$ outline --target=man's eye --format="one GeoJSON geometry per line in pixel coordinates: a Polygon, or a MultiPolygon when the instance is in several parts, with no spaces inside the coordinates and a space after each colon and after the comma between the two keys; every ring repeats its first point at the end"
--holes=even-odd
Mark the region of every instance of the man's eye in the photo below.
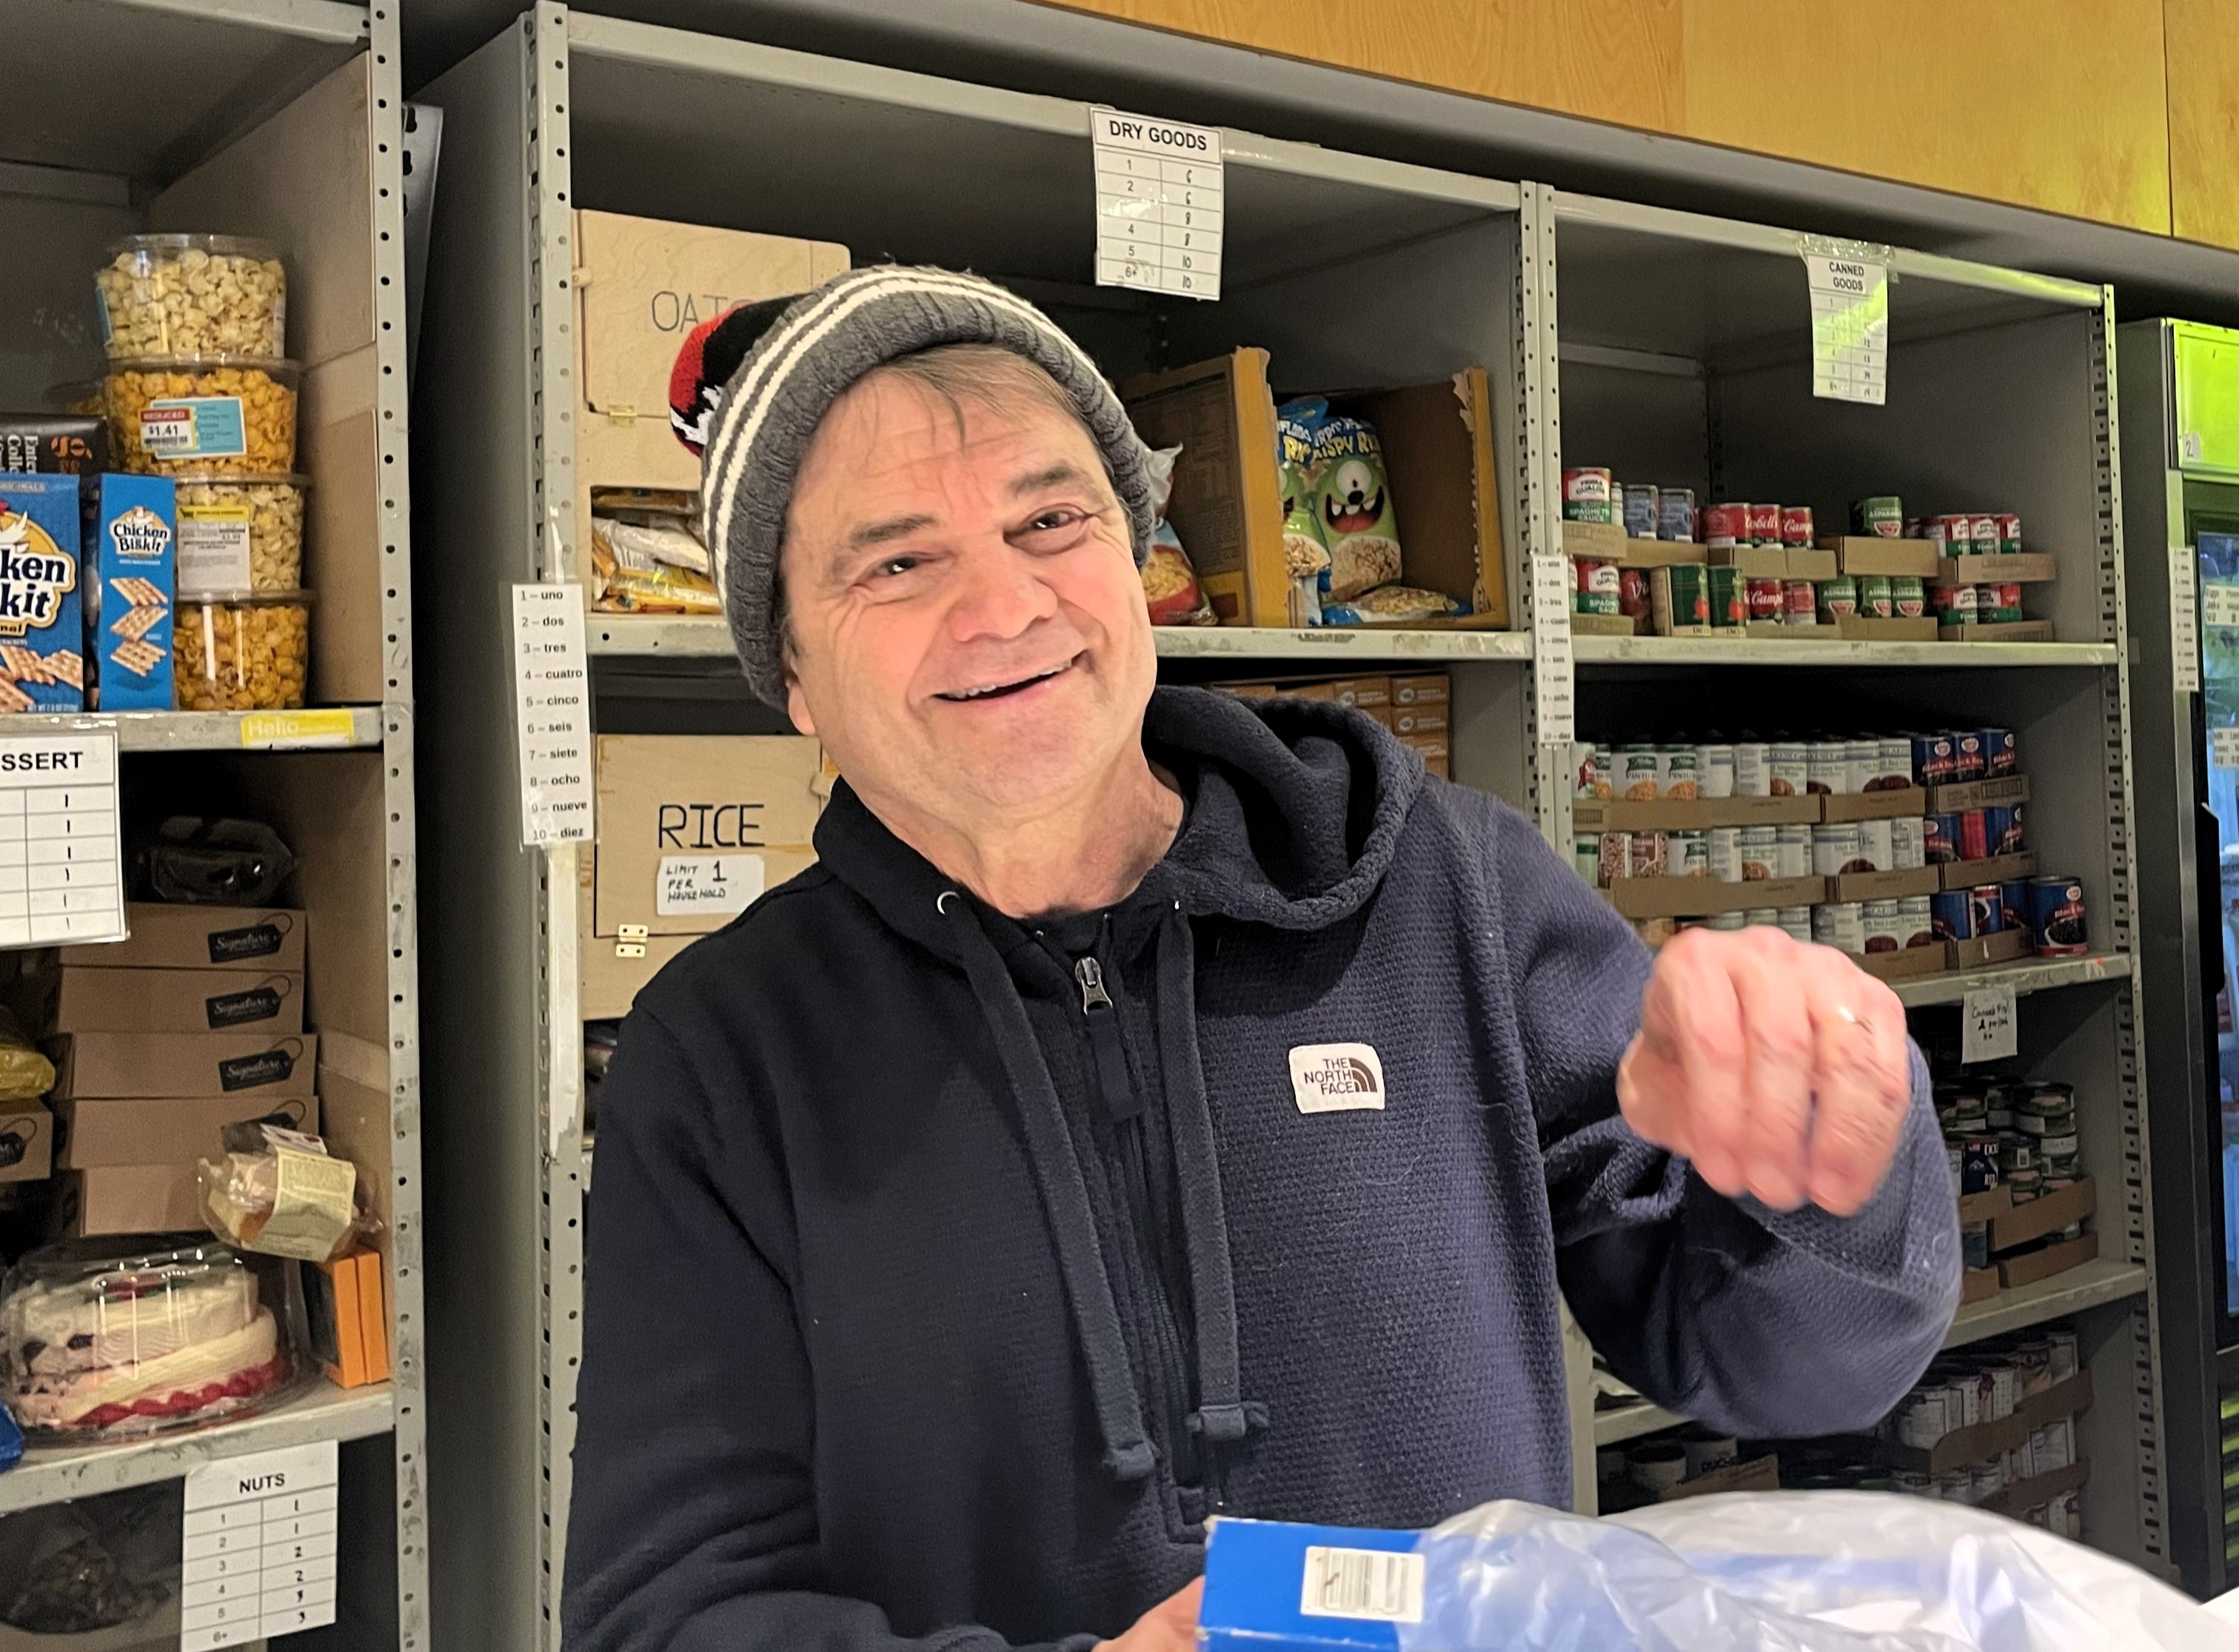
{"type": "Polygon", "coordinates": [[[1028,524],[1029,531],[1049,531],[1073,525],[1081,520],[1081,513],[1070,508],[1053,508],[1035,516],[1028,524]]]}
{"type": "Polygon", "coordinates": [[[919,564],[919,559],[910,556],[899,556],[882,560],[872,570],[874,577],[888,577],[907,572],[919,564]]]}

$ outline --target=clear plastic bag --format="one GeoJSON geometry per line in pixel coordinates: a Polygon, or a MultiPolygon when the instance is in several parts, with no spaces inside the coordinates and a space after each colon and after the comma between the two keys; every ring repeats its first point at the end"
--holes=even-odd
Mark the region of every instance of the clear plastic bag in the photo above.
{"type": "Polygon", "coordinates": [[[1705,1495],[1592,1521],[1512,1501],[1489,1504],[1421,1536],[1425,1585],[1423,1621],[1397,1625],[1397,1646],[1416,1652],[1537,1652],[1588,1648],[1608,1652],[2239,1652],[2239,1630],[2134,1567],[2039,1529],[1969,1507],[1878,1491],[1705,1495]]]}

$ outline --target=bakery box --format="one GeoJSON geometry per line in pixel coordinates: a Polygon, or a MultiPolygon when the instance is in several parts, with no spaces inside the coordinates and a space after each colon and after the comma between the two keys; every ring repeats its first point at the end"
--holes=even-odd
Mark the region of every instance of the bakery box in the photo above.
{"type": "Polygon", "coordinates": [[[66,1236],[149,1234],[203,1229],[196,1173],[191,1165],[112,1166],[58,1173],[55,1216],[60,1232],[66,1236]]]}
{"type": "Polygon", "coordinates": [[[315,1092],[316,1034],[279,1035],[253,1031],[169,1033],[103,1032],[65,1034],[42,1042],[56,1071],[55,1100],[94,1097],[193,1097],[251,1092],[271,1096],[308,1096],[315,1092]]]}
{"type": "Polygon", "coordinates": [[[129,903],[125,910],[130,936],[123,942],[74,945],[60,949],[62,965],[109,968],[216,969],[296,973],[305,969],[306,916],[301,909],[129,903]]]}
{"type": "Polygon", "coordinates": [[[300,972],[270,971],[257,976],[243,970],[201,969],[96,968],[72,964],[56,971],[42,1024],[47,1032],[65,1033],[113,1031],[185,1032],[239,1029],[293,1035],[302,1031],[304,976],[300,972]]]}
{"type": "Polygon", "coordinates": [[[56,1165],[60,1169],[80,1169],[122,1165],[187,1164],[220,1154],[220,1129],[229,1123],[265,1119],[292,1130],[316,1135],[319,1129],[318,1102],[309,1096],[276,1096],[260,1090],[246,1090],[229,1096],[202,1097],[68,1098],[55,1102],[56,1165]]]}

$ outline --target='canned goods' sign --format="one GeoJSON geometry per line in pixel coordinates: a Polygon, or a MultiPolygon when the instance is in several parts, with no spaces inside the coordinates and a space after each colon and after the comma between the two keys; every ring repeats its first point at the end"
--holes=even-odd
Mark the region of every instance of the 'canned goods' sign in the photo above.
{"type": "Polygon", "coordinates": [[[1808,277],[1812,324],[1813,395],[1817,397],[1885,405],[1889,327],[1887,250],[1807,237],[1802,255],[1808,277]]]}

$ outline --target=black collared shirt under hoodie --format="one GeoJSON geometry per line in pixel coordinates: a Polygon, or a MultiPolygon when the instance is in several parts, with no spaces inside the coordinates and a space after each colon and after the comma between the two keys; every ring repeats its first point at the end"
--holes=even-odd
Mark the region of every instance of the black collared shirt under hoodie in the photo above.
{"type": "Polygon", "coordinates": [[[1385,1527],[1425,1527],[1497,1496],[1567,1504],[1570,1452],[1558,1309],[1565,1296],[1611,1367],[1662,1405],[1760,1437],[1869,1427],[1925,1368],[1956,1305],[1960,1258],[1949,1176],[1918,1056],[1904,1140],[1883,1189],[1851,1220],[1726,1200],[1622,1122],[1612,1088],[1651,961],[1632,933],[1513,810],[1438,779],[1365,716],[1326,704],[1161,688],[1146,718],[1145,747],[1183,786],[1188,813],[1174,846],[1132,895],[1107,911],[1037,923],[992,912],[900,842],[841,784],[817,829],[820,863],[678,958],[640,996],[601,1089],[562,1622],[579,1652],[987,1652],[1014,1646],[1079,1652],[1120,1631],[1201,1569],[1206,1519],[1221,1514],[1385,1527]]]}

